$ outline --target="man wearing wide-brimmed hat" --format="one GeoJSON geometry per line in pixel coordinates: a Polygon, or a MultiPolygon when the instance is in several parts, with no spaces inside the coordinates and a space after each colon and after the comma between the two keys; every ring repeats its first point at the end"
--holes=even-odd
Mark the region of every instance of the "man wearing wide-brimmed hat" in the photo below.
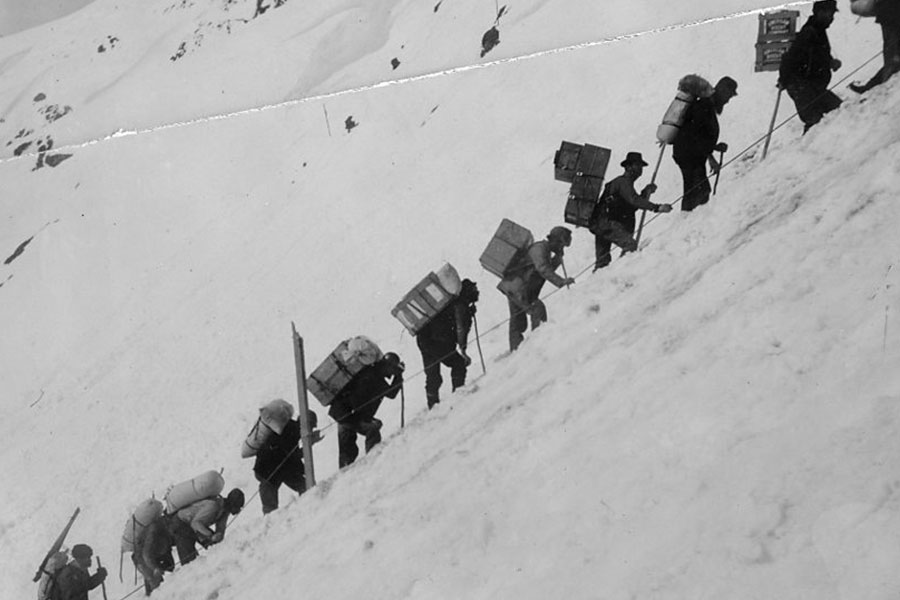
{"type": "Polygon", "coordinates": [[[665,213],[672,210],[671,204],[655,204],[648,199],[658,189],[654,183],[646,185],[639,195],[634,186],[636,180],[642,175],[644,167],[648,166],[639,152],[628,152],[625,159],[620,163],[625,169],[625,173],[609,182],[594,210],[589,222],[589,227],[595,236],[595,248],[596,260],[594,270],[604,267],[611,262],[611,248],[613,244],[627,251],[637,250],[637,243],[633,236],[636,224],[635,213],[639,209],[665,213]]]}

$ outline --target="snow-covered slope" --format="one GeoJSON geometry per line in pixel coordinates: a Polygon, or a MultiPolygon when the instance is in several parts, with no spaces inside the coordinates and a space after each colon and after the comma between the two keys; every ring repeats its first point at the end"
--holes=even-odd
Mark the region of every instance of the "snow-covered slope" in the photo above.
{"type": "MultiPolygon", "coordinates": [[[[292,1],[254,19],[251,1],[147,2],[135,7],[99,0],[60,22],[0,40],[0,124],[4,265],[0,269],[3,342],[2,561],[4,597],[25,597],[36,563],[76,505],[83,509],[68,542],[86,541],[112,565],[121,525],[136,502],[204,469],[223,466],[228,484],[255,490],[249,461],[240,461],[238,447],[265,399],[296,396],[289,324],[295,321],[314,365],[343,337],[366,333],[408,361],[408,427],[355,466],[337,475],[334,429],[315,450],[320,486],[263,520],[255,500],[233,524],[225,542],[170,577],[154,596],[185,599],[310,596],[398,598],[542,598],[554,593],[579,598],[890,598],[897,594],[897,398],[896,269],[897,83],[874,92],[864,104],[854,99],[802,139],[794,122],[779,131],[766,161],[742,160],[724,173],[714,204],[689,216],[663,215],[649,223],[645,249],[547,299],[552,321],[506,358],[505,303],[476,259],[502,217],[512,217],[541,235],[560,222],[566,187],[552,179],[552,154],[563,138],[613,148],[612,177],[628,149],[655,157],[655,127],[684,72],[735,76],[740,93],[723,114],[723,138],[737,152],[764,133],[774,101],[773,74],[752,74],[756,15],[716,19],[776,2],[633,3],[625,10],[594,2],[539,0],[506,3],[499,46],[480,59],[480,36],[494,21],[496,7],[472,1],[334,1],[323,9],[292,1]],[[446,259],[481,284],[479,316],[488,373],[426,414],[416,346],[388,311],[411,285],[446,259]]],[[[847,72],[880,50],[878,30],[841,14],[831,38],[847,72]]],[[[566,262],[572,275],[590,266],[593,239],[580,230],[566,262]]],[[[659,202],[678,199],[681,181],[667,156],[659,175],[659,202]]],[[[382,407],[389,434],[399,429],[398,405],[382,407]]],[[[108,595],[121,598],[135,586],[109,578],[108,595]]]]}

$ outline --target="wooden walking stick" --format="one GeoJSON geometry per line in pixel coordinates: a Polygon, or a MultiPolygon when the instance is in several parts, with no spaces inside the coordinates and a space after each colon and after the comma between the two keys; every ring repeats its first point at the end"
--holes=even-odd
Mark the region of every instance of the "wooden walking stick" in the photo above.
{"type": "MultiPolygon", "coordinates": [[[[108,600],[107,597],[107,593],[105,583],[105,578],[101,583],[102,593],[104,600],[108,600]]],[[[98,569],[103,567],[102,566],[99,556],[94,557],[96,558],[98,569]]]]}
{"type": "Polygon", "coordinates": [[[483,370],[483,374],[486,374],[485,362],[483,356],[482,350],[480,342],[480,335],[478,329],[477,320],[474,314],[472,315],[476,338],[476,344],[479,354],[481,365],[483,370]]]}
{"type": "Polygon", "coordinates": [[[724,163],[724,151],[720,151],[719,165],[716,171],[716,175],[712,191],[712,195],[714,196],[716,195],[717,187],[722,167],[724,163]]]}
{"type": "Polygon", "coordinates": [[[401,383],[400,391],[401,397],[401,415],[400,419],[401,429],[405,427],[405,393],[403,384],[401,383]]]}
{"type": "MultiPolygon", "coordinates": [[[[650,185],[654,184],[658,174],[663,156],[667,145],[661,142],[661,148],[655,168],[651,178],[650,185]]],[[[646,210],[642,210],[641,218],[635,239],[636,244],[639,245],[646,216],[646,210]]],[[[626,254],[625,253],[624,249],[621,254],[622,255],[626,254]]]]}

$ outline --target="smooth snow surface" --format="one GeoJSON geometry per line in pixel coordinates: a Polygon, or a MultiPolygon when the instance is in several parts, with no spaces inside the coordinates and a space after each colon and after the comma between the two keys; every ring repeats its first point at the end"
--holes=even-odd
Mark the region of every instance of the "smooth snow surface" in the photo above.
{"type": "MultiPolygon", "coordinates": [[[[593,237],[580,228],[565,258],[576,285],[546,298],[551,320],[507,357],[505,301],[477,260],[503,216],[542,236],[561,221],[568,186],[553,179],[553,154],[563,139],[613,149],[607,180],[630,149],[656,163],[655,130],[684,73],[735,77],[740,90],[720,119],[731,159],[764,135],[775,103],[775,73],[753,73],[758,10],[782,6],[773,0],[634,1],[508,0],[499,22],[500,44],[481,58],[481,35],[494,24],[497,4],[472,0],[292,0],[255,18],[252,0],[98,0],[62,20],[0,39],[0,307],[1,462],[0,599],[34,597],[33,571],[76,506],[82,511],[65,544],[90,543],[109,569],[108,598],[119,599],[136,589],[128,559],[118,581],[120,530],[136,503],[204,470],[223,467],[227,485],[242,487],[251,499],[222,542],[168,577],[154,599],[577,599],[888,600],[900,596],[900,337],[899,264],[900,80],[858,97],[839,85],[846,104],[803,137],[796,118],[777,131],[764,162],[758,146],[724,169],[712,204],[691,214],[650,215],[642,250],[592,275],[593,237]],[[335,427],[313,399],[327,437],[315,449],[318,486],[300,499],[283,490],[281,510],[262,518],[251,463],[238,453],[262,403],[276,397],[297,401],[290,323],[303,335],[310,369],[346,337],[364,333],[407,362],[406,429],[399,431],[399,401],[384,401],[385,443],[338,474],[335,427]],[[388,312],[410,287],[447,260],[482,288],[478,314],[487,373],[475,358],[468,386],[451,397],[447,373],[442,404],[427,412],[416,343],[388,312]]],[[[870,19],[857,22],[843,2],[830,34],[842,77],[881,51],[880,31],[870,19]]],[[[655,202],[674,202],[681,196],[681,178],[667,150],[661,165],[655,202]]],[[[880,56],[850,79],[868,79],[880,56]]],[[[811,3],[792,4],[805,22],[811,3]]],[[[779,121],[794,110],[785,96],[779,121]]]]}

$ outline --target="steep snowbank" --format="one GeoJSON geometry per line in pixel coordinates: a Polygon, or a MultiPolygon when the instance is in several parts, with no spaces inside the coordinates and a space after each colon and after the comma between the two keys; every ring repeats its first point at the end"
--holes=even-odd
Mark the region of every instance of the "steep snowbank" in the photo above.
{"type": "MultiPolygon", "coordinates": [[[[547,299],[552,321],[505,358],[505,304],[476,259],[502,216],[510,216],[542,235],[560,220],[566,186],[551,179],[552,153],[563,138],[613,147],[612,177],[627,149],[654,156],[653,132],[681,74],[734,75],[742,87],[723,117],[723,136],[736,151],[759,137],[774,103],[773,74],[752,74],[753,15],[346,94],[331,93],[472,64],[493,18],[473,3],[337,2],[319,10],[294,2],[245,23],[253,3],[167,2],[127,9],[98,0],[49,38],[39,29],[0,40],[0,136],[8,158],[17,144],[51,137],[72,158],[34,172],[35,155],[0,163],[4,183],[2,244],[9,252],[31,240],[1,272],[4,404],[2,588],[17,598],[33,592],[26,579],[75,505],[83,510],[68,542],[87,541],[112,565],[121,524],[137,500],[202,470],[223,466],[229,484],[255,490],[250,465],[237,451],[261,401],[295,395],[289,322],[296,322],[314,364],[342,338],[363,332],[402,354],[410,366],[407,429],[337,476],[333,428],[316,448],[320,487],[264,520],[253,500],[220,545],[171,577],[156,594],[171,598],[368,594],[377,598],[545,597],[549,593],[585,598],[825,597],[886,598],[896,594],[897,503],[891,458],[897,451],[896,237],[897,83],[852,101],[802,139],[794,123],[780,131],[767,162],[745,161],[725,172],[714,204],[692,215],[663,215],[649,224],[645,249],[547,299]],[[447,259],[483,288],[479,315],[488,373],[426,415],[415,347],[388,311],[412,283],[447,259]],[[318,94],[318,99],[83,145],[95,138],[318,94]],[[182,41],[192,50],[170,61],[182,41]],[[215,25],[235,18],[231,34],[215,25]]],[[[501,42],[486,62],[776,3],[695,3],[689,8],[642,2],[619,15],[595,3],[536,1],[511,4],[501,23],[501,42]]],[[[877,28],[836,22],[831,40],[849,68],[877,52],[877,28]]],[[[572,274],[590,265],[593,240],[580,230],[566,261],[572,274]]],[[[677,199],[680,182],[667,156],[660,174],[660,202],[677,199]]],[[[396,402],[382,408],[389,433],[399,426],[396,402]]],[[[134,588],[110,578],[111,599],[134,588]]]]}

